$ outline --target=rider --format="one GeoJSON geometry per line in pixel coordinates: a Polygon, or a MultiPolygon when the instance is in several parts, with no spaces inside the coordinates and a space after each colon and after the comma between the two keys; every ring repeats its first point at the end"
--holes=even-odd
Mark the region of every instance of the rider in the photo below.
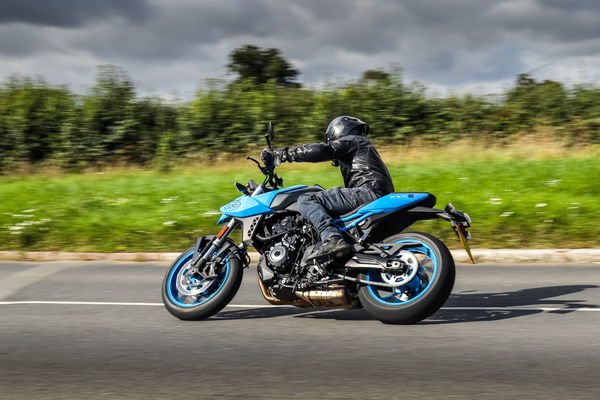
{"type": "Polygon", "coordinates": [[[340,116],[331,121],[325,133],[326,142],[316,143],[287,148],[263,150],[261,157],[265,159],[267,153],[274,157],[276,166],[283,162],[313,162],[332,161],[332,165],[340,167],[344,179],[345,189],[338,186],[323,191],[307,193],[298,198],[298,207],[300,214],[318,230],[322,243],[318,250],[309,256],[307,260],[335,257],[343,257],[351,252],[352,247],[343,237],[340,230],[333,221],[331,214],[338,216],[394,191],[393,183],[387,168],[373,145],[366,137],[369,131],[369,125],[357,118],[346,116],[340,116]]]}

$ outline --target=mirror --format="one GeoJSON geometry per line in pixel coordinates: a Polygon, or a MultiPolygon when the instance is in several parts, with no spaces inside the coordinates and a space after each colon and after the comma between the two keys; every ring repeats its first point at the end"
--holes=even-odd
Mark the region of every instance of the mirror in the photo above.
{"type": "Polygon", "coordinates": [[[245,194],[247,191],[247,187],[240,183],[236,182],[235,185],[236,189],[240,192],[245,194]]]}
{"type": "Polygon", "coordinates": [[[274,131],[273,126],[271,121],[269,121],[267,128],[267,132],[265,136],[266,137],[270,140],[273,140],[274,138],[274,131]]]}
{"type": "Polygon", "coordinates": [[[265,135],[266,140],[269,148],[271,149],[271,141],[274,137],[274,133],[273,126],[271,121],[269,121],[267,128],[267,132],[265,135]]]}

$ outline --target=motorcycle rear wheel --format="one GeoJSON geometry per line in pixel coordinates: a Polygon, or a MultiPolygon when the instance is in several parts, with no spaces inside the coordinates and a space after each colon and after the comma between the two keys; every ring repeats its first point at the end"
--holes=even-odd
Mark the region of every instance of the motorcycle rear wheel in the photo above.
{"type": "MultiPolygon", "coordinates": [[[[359,289],[358,294],[361,304],[369,313],[382,322],[392,324],[412,324],[427,318],[437,311],[446,302],[453,288],[455,277],[455,266],[454,261],[448,249],[440,240],[426,233],[410,232],[393,235],[381,242],[387,243],[396,242],[408,242],[416,244],[403,248],[415,256],[408,255],[408,259],[413,260],[413,266],[409,268],[418,268],[411,281],[399,288],[393,289],[375,285],[363,284],[359,289]]],[[[362,279],[378,282],[393,283],[395,278],[392,274],[373,269],[361,275],[362,279]]],[[[396,279],[401,280],[400,276],[396,279]]]]}
{"type": "Polygon", "coordinates": [[[162,286],[162,300],[168,312],[182,320],[200,320],[208,318],[219,312],[233,299],[241,284],[243,273],[243,267],[241,262],[237,257],[230,255],[223,259],[221,267],[217,273],[217,277],[212,280],[203,281],[201,277],[191,278],[186,275],[186,271],[189,267],[194,253],[194,248],[192,247],[181,254],[170,267],[165,275],[162,286]]]}

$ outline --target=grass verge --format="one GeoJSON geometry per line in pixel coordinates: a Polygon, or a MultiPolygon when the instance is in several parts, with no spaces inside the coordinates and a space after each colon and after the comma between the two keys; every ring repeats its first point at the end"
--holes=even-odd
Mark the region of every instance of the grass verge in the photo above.
{"type": "MultiPolygon", "coordinates": [[[[41,173],[34,175],[0,177],[0,250],[123,251],[178,251],[189,246],[195,237],[215,233],[219,207],[239,195],[233,187],[235,181],[259,180],[261,175],[251,162],[221,162],[217,165],[200,164],[174,168],[169,174],[146,170],[119,169],[78,175],[41,173]]],[[[416,145],[384,149],[382,153],[394,178],[396,191],[428,191],[437,196],[439,208],[451,201],[458,209],[469,212],[473,219],[473,246],[491,248],[596,247],[600,246],[600,184],[600,161],[598,148],[570,149],[555,147],[530,138],[510,147],[493,147],[463,142],[440,148],[425,147],[416,145]]],[[[280,167],[278,173],[285,178],[286,185],[318,183],[326,187],[343,184],[338,170],[326,164],[289,164],[280,167]]],[[[459,246],[448,224],[441,221],[427,221],[416,224],[413,229],[429,232],[443,239],[451,248],[459,246]]]]}

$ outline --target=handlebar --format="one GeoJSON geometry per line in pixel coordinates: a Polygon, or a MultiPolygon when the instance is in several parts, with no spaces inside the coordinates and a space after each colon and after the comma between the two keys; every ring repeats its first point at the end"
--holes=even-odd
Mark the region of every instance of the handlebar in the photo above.
{"type": "Polygon", "coordinates": [[[275,172],[275,161],[270,153],[266,153],[261,155],[264,162],[264,166],[257,160],[251,157],[247,157],[246,159],[252,161],[257,164],[257,166],[261,172],[265,175],[265,179],[263,182],[263,186],[268,189],[273,190],[277,189],[279,187],[283,187],[283,178],[279,177],[275,172]],[[268,156],[264,156],[268,154],[268,156]]]}
{"type": "MultiPolygon", "coordinates": [[[[277,176],[275,172],[275,166],[276,168],[275,160],[272,153],[266,150],[261,153],[261,158],[264,163],[264,166],[257,160],[251,157],[246,158],[256,163],[260,171],[265,175],[265,179],[261,186],[268,190],[275,190],[279,187],[283,187],[283,179],[277,176]]],[[[269,120],[265,137],[269,150],[272,150],[271,141],[274,137],[274,131],[272,122],[269,120]]]]}

